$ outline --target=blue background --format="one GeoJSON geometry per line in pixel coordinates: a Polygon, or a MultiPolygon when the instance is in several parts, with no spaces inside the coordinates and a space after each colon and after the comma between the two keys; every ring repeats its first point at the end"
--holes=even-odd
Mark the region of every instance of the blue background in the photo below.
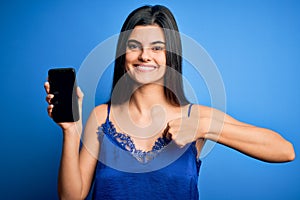
{"type": "MultiPolygon", "coordinates": [[[[224,82],[227,98],[226,110],[228,114],[244,122],[273,129],[292,142],[298,155],[300,142],[299,131],[300,107],[300,86],[299,82],[300,72],[299,60],[300,44],[300,5],[298,1],[210,1],[203,0],[197,1],[188,0],[182,1],[139,1],[135,0],[117,1],[0,1],[0,14],[1,33],[0,42],[0,87],[1,135],[0,146],[1,156],[0,175],[0,191],[1,199],[56,199],[57,176],[60,158],[62,137],[60,130],[47,116],[43,85],[47,75],[47,70],[52,66],[74,65],[78,67],[93,48],[112,35],[118,33],[125,18],[134,9],[145,4],[162,4],[167,6],[173,11],[181,31],[194,39],[206,49],[218,67],[224,82]]],[[[300,162],[298,156],[292,163],[271,164],[258,161],[221,145],[216,145],[209,155],[203,159],[199,182],[200,194],[201,199],[300,199],[300,162]]],[[[207,96],[203,96],[203,104],[207,103],[207,96]]],[[[198,93],[200,100],[202,94],[198,93]]],[[[197,79],[190,82],[196,83],[197,79]]]]}

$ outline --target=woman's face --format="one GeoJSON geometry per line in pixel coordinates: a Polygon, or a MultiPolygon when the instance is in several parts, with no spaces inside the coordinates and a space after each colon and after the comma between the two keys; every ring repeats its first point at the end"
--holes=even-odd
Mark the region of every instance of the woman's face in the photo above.
{"type": "Polygon", "coordinates": [[[133,30],[128,39],[127,43],[125,61],[125,67],[130,77],[138,83],[143,84],[154,83],[154,82],[163,84],[163,79],[166,69],[166,57],[165,40],[164,33],[161,27],[157,25],[149,25],[145,26],[136,26],[133,30]]]}

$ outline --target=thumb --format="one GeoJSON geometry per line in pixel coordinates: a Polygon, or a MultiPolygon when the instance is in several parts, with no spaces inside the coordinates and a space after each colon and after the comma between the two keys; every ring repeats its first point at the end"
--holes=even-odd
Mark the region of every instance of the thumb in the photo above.
{"type": "Polygon", "coordinates": [[[84,95],[84,94],[80,88],[78,85],[77,89],[76,93],[77,91],[78,100],[82,102],[84,95]]]}
{"type": "Polygon", "coordinates": [[[84,94],[80,88],[81,87],[77,87],[77,90],[76,93],[77,91],[78,103],[79,108],[80,120],[82,116],[82,105],[84,94]]]}

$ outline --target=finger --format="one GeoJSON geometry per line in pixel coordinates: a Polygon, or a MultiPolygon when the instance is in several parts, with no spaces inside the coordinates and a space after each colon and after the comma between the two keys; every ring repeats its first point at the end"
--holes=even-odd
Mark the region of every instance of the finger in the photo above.
{"type": "Polygon", "coordinates": [[[80,87],[77,87],[77,93],[78,99],[79,111],[80,119],[82,119],[82,103],[84,95],[85,94],[81,91],[80,87]]]}
{"type": "Polygon", "coordinates": [[[81,108],[82,107],[82,103],[84,95],[80,88],[81,87],[77,87],[77,92],[76,90],[78,99],[79,107],[81,108]]]}
{"type": "Polygon", "coordinates": [[[183,139],[183,138],[176,137],[176,134],[172,139],[172,141],[180,148],[182,148],[187,144],[189,143],[187,142],[184,140],[183,139]]]}
{"type": "Polygon", "coordinates": [[[77,91],[75,92],[77,92],[78,100],[81,101],[83,100],[84,94],[80,88],[81,87],[77,87],[77,91]]]}
{"type": "Polygon", "coordinates": [[[182,148],[186,146],[182,144],[177,144],[178,147],[182,149],[182,148]]]}
{"type": "Polygon", "coordinates": [[[184,117],[181,117],[173,119],[168,122],[169,127],[177,127],[181,125],[183,120],[186,119],[184,117]]]}
{"type": "Polygon", "coordinates": [[[52,119],[52,112],[54,105],[52,104],[48,106],[47,109],[48,114],[52,119]]]}
{"type": "Polygon", "coordinates": [[[53,99],[54,95],[52,94],[48,94],[46,97],[46,102],[49,104],[51,104],[51,100],[53,99]]]}
{"type": "Polygon", "coordinates": [[[50,90],[50,85],[48,81],[44,83],[44,87],[46,92],[49,94],[50,90]]]}

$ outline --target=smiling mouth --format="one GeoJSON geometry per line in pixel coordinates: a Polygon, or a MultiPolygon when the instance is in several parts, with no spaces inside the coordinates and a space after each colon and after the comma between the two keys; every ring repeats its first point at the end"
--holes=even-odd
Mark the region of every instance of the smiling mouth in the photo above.
{"type": "Polygon", "coordinates": [[[153,71],[159,67],[152,65],[136,65],[135,68],[136,69],[141,72],[149,72],[153,71]]]}

